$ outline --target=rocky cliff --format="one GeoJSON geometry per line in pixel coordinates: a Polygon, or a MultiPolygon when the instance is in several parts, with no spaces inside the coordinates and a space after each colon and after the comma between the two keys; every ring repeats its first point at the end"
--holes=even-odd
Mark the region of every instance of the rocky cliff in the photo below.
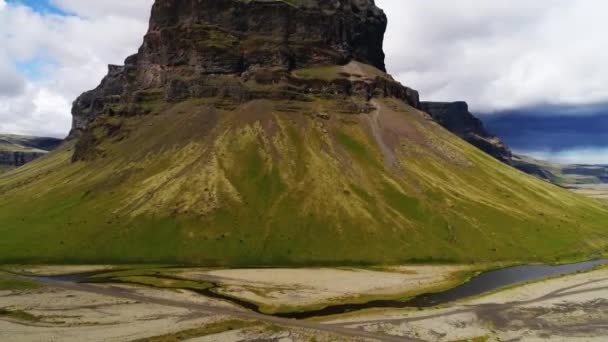
{"type": "Polygon", "coordinates": [[[47,153],[41,152],[30,152],[8,151],[0,151],[0,166],[6,169],[10,168],[19,167],[36,159],[46,154],[47,153]]]}
{"type": "Polygon", "coordinates": [[[0,171],[19,167],[36,159],[44,155],[61,144],[62,140],[53,138],[46,138],[22,136],[10,135],[0,135],[0,171]]]}
{"type": "MultiPolygon", "coordinates": [[[[414,90],[404,87],[385,74],[383,39],[387,24],[386,15],[370,0],[337,0],[327,1],[305,0],[290,1],[234,0],[157,0],[153,6],[149,29],[137,54],[126,58],[124,66],[110,66],[108,74],[98,88],[85,93],[74,102],[72,138],[81,135],[100,114],[131,116],[148,113],[151,101],[181,101],[188,98],[219,98],[233,105],[256,99],[285,99],[302,98],[305,93],[349,96],[356,92],[370,98],[376,94],[399,97],[416,106],[419,96],[414,90]],[[317,70],[319,77],[298,77],[294,70],[305,70],[300,75],[315,74],[314,68],[333,66],[346,66],[354,62],[368,64],[377,70],[377,76],[364,79],[345,70],[317,70]]],[[[90,150],[89,146],[78,150],[90,150]]],[[[85,153],[78,152],[77,158],[85,153]]]]}
{"type": "Polygon", "coordinates": [[[488,154],[505,163],[511,165],[512,163],[512,154],[508,147],[497,137],[488,132],[481,121],[470,112],[466,102],[421,102],[419,108],[423,111],[431,115],[434,120],[450,131],[488,154]]]}

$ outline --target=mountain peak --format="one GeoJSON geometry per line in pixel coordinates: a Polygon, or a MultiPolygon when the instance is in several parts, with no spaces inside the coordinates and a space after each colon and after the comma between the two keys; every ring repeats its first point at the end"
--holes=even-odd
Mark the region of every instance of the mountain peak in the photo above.
{"type": "Polygon", "coordinates": [[[265,65],[278,66],[290,69],[322,64],[345,64],[352,60],[370,64],[384,71],[383,39],[387,24],[386,15],[370,0],[335,0],[331,1],[299,0],[280,1],[244,0],[219,1],[215,0],[157,0],[153,6],[149,30],[140,54],[150,62],[162,65],[182,64],[191,66],[203,73],[230,72],[241,72],[252,65],[265,65]]]}
{"type": "MultiPolygon", "coordinates": [[[[280,100],[303,99],[312,95],[343,96],[360,95],[368,100],[374,96],[395,96],[416,107],[418,102],[418,92],[401,85],[385,72],[384,53],[382,47],[388,19],[372,0],[341,0],[325,1],[303,0],[277,1],[249,0],[157,0],[153,5],[149,29],[137,54],[126,58],[124,66],[109,65],[108,74],[97,88],[81,95],[74,103],[72,137],[80,136],[100,114],[130,116],[150,113],[150,102],[178,102],[191,98],[203,98],[212,99],[223,106],[234,106],[256,99],[280,100]]],[[[82,150],[90,150],[91,139],[81,139],[75,158],[84,157],[82,150]]]]}
{"type": "Polygon", "coordinates": [[[468,103],[461,101],[455,102],[420,102],[419,109],[429,114],[437,122],[445,128],[469,143],[502,162],[511,165],[512,163],[512,153],[506,144],[486,129],[482,122],[469,111],[468,103]]]}

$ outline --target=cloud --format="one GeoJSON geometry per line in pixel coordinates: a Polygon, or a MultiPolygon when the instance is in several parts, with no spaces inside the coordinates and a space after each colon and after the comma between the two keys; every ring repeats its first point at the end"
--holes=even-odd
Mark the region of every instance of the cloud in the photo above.
{"type": "Polygon", "coordinates": [[[0,101],[0,132],[6,132],[18,134],[33,135],[39,135],[61,137],[65,136],[66,129],[71,123],[71,117],[65,113],[69,113],[70,105],[66,98],[48,89],[29,85],[25,91],[23,96],[16,97],[9,101],[0,101]]]}
{"type": "Polygon", "coordinates": [[[513,110],[480,116],[490,131],[499,136],[517,153],[531,155],[537,158],[569,163],[608,163],[608,104],[595,104],[586,106],[537,106],[532,108],[513,110]]]}
{"type": "MultiPolygon", "coordinates": [[[[8,97],[12,97],[21,95],[25,90],[25,80],[23,76],[8,62],[8,58],[4,57],[0,54],[0,98],[3,99],[8,97]]],[[[0,3],[0,8],[2,6],[0,3]]]]}
{"type": "Polygon", "coordinates": [[[608,7],[608,2],[579,0],[568,1],[550,0],[539,1],[519,0],[407,0],[378,0],[377,4],[385,9],[389,17],[389,29],[386,46],[388,69],[402,82],[420,90],[424,99],[445,101],[467,100],[475,111],[490,111],[544,103],[559,104],[583,104],[606,101],[608,97],[608,69],[603,66],[608,57],[608,23],[604,17],[608,7]]]}
{"type": "Polygon", "coordinates": [[[540,160],[546,160],[561,164],[569,164],[608,165],[608,148],[587,148],[583,149],[575,149],[557,152],[532,150],[528,151],[520,151],[521,154],[524,154],[540,160]]]}
{"type": "Polygon", "coordinates": [[[57,1],[53,4],[71,15],[59,15],[49,12],[38,12],[31,8],[17,3],[10,3],[0,0],[0,44],[3,48],[0,57],[0,96],[4,95],[0,100],[0,132],[23,133],[42,135],[65,136],[70,128],[71,120],[70,109],[72,101],[84,91],[96,87],[107,70],[107,64],[121,64],[127,56],[136,52],[146,30],[151,0],[115,1],[57,1]],[[135,11],[135,5],[140,6],[139,10],[135,11]]]}
{"type": "MultiPolygon", "coordinates": [[[[602,66],[608,58],[608,23],[603,18],[608,6],[608,2],[580,0],[565,1],[557,0],[533,1],[525,0],[376,0],[377,4],[385,9],[389,18],[389,29],[386,39],[387,64],[389,69],[402,83],[420,90],[424,100],[467,100],[474,111],[492,111],[541,104],[583,104],[608,101],[608,69],[602,66]]],[[[119,64],[139,47],[146,29],[152,0],[115,0],[93,1],[71,0],[48,0],[58,11],[36,11],[15,1],[0,0],[0,92],[5,95],[0,100],[0,117],[7,120],[16,119],[10,125],[5,122],[0,125],[0,130],[12,129],[43,134],[61,135],[68,133],[70,120],[69,105],[80,93],[96,86],[106,71],[107,64],[119,64]],[[54,107],[43,106],[41,93],[63,101],[50,101],[54,107]],[[43,117],[46,113],[46,123],[21,119],[29,117],[43,117]],[[29,108],[35,108],[31,114],[22,113],[29,108]]]]}
{"type": "Polygon", "coordinates": [[[59,8],[69,13],[74,13],[82,17],[95,18],[106,16],[120,16],[130,18],[141,19],[146,20],[153,1],[149,0],[113,0],[93,1],[71,0],[52,0],[53,4],[59,8]]]}

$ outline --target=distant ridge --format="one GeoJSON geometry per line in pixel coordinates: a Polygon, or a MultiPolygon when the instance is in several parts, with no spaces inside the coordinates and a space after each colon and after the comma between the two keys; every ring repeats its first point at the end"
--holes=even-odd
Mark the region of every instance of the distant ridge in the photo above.
{"type": "Polygon", "coordinates": [[[44,155],[56,148],[63,142],[63,140],[54,138],[38,137],[14,135],[0,134],[0,173],[14,168],[19,167],[44,155]]]}

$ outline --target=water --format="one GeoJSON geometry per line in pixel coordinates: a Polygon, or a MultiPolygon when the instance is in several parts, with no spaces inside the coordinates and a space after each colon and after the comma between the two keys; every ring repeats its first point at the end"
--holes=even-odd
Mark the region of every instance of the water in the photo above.
{"type": "Polygon", "coordinates": [[[544,265],[532,265],[516,266],[483,273],[473,278],[468,282],[449,290],[443,292],[419,296],[407,302],[412,306],[417,307],[429,307],[450,302],[469,297],[475,296],[504,287],[516,284],[557,276],[569,274],[591,269],[602,264],[608,264],[608,260],[596,260],[580,263],[554,266],[544,265]]]}
{"type": "MultiPolygon", "coordinates": [[[[572,264],[554,266],[548,265],[532,265],[516,266],[482,273],[464,284],[442,292],[425,294],[404,301],[396,300],[379,300],[358,304],[347,304],[333,305],[319,310],[274,314],[277,317],[296,319],[302,319],[341,314],[365,309],[380,308],[427,308],[479,295],[508,286],[558,276],[589,270],[599,265],[608,264],[608,259],[602,259],[572,264]]],[[[253,311],[260,313],[260,308],[254,304],[241,300],[227,297],[212,290],[218,287],[216,283],[212,288],[203,290],[197,289],[189,289],[205,296],[225,300],[253,311]]],[[[91,276],[100,274],[100,272],[80,274],[52,277],[36,277],[36,279],[46,282],[87,282],[91,276]]],[[[119,283],[119,280],[109,279],[101,279],[94,282],[111,282],[119,283]]]]}

